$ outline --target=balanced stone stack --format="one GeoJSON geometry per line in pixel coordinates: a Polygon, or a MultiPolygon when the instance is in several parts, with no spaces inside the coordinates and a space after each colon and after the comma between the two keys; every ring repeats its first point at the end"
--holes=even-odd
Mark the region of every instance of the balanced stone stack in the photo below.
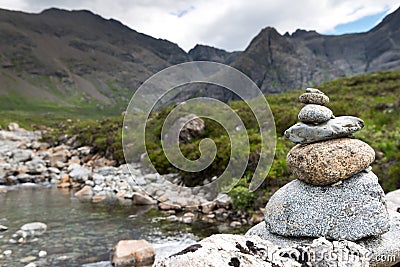
{"type": "MultiPolygon", "coordinates": [[[[385,195],[378,182],[378,178],[371,170],[370,164],[375,160],[375,152],[369,145],[360,140],[354,139],[352,134],[362,129],[364,125],[363,121],[357,117],[347,116],[335,117],[330,109],[326,106],[329,102],[329,97],[317,89],[309,88],[299,98],[300,102],[306,104],[301,110],[298,115],[299,122],[285,131],[285,136],[296,144],[287,155],[287,165],[297,179],[284,186],[272,196],[265,209],[265,222],[254,227],[248,231],[247,236],[256,235],[282,246],[291,245],[318,237],[323,237],[333,240],[348,240],[361,244],[372,252],[371,257],[396,255],[396,261],[400,261],[400,216],[388,212],[386,206],[385,195]]],[[[389,262],[378,266],[391,266],[395,262],[389,262]]]]}

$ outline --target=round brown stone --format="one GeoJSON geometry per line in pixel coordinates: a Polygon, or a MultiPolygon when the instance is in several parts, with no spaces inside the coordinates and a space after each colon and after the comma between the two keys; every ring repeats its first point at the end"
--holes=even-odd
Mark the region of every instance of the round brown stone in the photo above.
{"type": "Polygon", "coordinates": [[[360,172],[367,168],[375,159],[375,152],[369,145],[362,141],[356,139],[346,138],[342,138],[304,145],[297,145],[291,149],[286,158],[287,165],[297,179],[313,185],[329,185],[348,178],[355,174],[360,172]]]}
{"type": "Polygon", "coordinates": [[[301,103],[308,104],[327,105],[329,102],[329,97],[324,94],[318,93],[303,93],[303,94],[299,96],[299,100],[301,103]]]}

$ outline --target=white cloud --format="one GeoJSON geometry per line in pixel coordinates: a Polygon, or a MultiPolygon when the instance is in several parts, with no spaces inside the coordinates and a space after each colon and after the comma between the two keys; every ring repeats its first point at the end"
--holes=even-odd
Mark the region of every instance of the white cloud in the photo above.
{"type": "Polygon", "coordinates": [[[251,40],[263,27],[270,26],[274,27],[281,33],[292,32],[299,28],[321,32],[332,32],[337,25],[355,21],[365,16],[371,15],[386,11],[392,12],[400,5],[393,0],[355,0],[351,1],[343,0],[323,0],[317,1],[305,0],[301,1],[281,0],[190,0],[114,0],[110,1],[94,0],[89,1],[67,0],[0,0],[0,7],[5,8],[34,12],[54,6],[69,9],[89,9],[103,17],[116,19],[136,30],[155,37],[169,40],[178,44],[187,51],[198,43],[205,44],[229,50],[243,50],[251,40]]]}

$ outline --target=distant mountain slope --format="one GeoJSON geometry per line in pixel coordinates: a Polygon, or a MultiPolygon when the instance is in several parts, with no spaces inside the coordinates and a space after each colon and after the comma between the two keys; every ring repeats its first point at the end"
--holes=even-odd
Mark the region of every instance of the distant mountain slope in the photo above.
{"type": "Polygon", "coordinates": [[[239,56],[242,53],[238,51],[232,52],[228,52],[224,50],[204,45],[197,45],[192,49],[188,52],[188,53],[192,60],[197,61],[212,61],[225,64],[230,64],[236,60],[239,56]]]}
{"type": "MultiPolygon", "coordinates": [[[[244,72],[266,93],[278,93],[315,85],[335,78],[382,70],[393,70],[400,69],[400,9],[389,15],[376,27],[365,33],[334,36],[321,35],[313,31],[298,30],[292,34],[281,35],[273,28],[267,27],[260,32],[243,52],[228,52],[224,50],[199,44],[187,53],[175,44],[165,40],[157,39],[135,31],[112,19],[108,20],[87,11],[67,11],[53,8],[46,10],[39,14],[30,14],[14,11],[0,10],[0,105],[2,110],[9,108],[17,109],[21,108],[30,109],[29,103],[39,107],[46,101],[60,106],[79,107],[85,106],[100,110],[107,106],[117,107],[117,112],[124,110],[133,92],[151,75],[171,65],[192,60],[208,60],[228,64],[244,72]]],[[[183,100],[192,94],[214,96],[226,101],[234,99],[233,95],[198,86],[197,92],[180,95],[178,99],[183,100]]]]}
{"type": "Polygon", "coordinates": [[[29,14],[4,10],[0,10],[0,93],[15,93],[48,99],[66,104],[75,104],[83,101],[88,103],[95,102],[107,104],[127,103],[132,93],[143,81],[156,72],[168,66],[190,60],[189,56],[175,44],[165,40],[156,39],[132,30],[115,20],[106,20],[88,11],[68,11],[56,9],[48,9],[39,14],[29,14]]]}
{"type": "Polygon", "coordinates": [[[232,65],[250,76],[265,93],[274,93],[296,89],[314,85],[334,78],[372,72],[380,70],[395,70],[400,69],[400,8],[393,13],[387,16],[381,23],[371,30],[365,33],[339,35],[337,36],[321,35],[313,31],[298,30],[291,35],[287,34],[282,36],[274,28],[265,28],[254,38],[246,49],[232,65]]]}

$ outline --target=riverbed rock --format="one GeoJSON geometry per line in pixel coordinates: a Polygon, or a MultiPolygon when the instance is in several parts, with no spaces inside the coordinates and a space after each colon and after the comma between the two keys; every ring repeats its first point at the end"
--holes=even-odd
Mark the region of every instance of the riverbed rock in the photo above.
{"type": "Polygon", "coordinates": [[[298,237],[323,237],[336,240],[344,239],[353,241],[372,236],[377,236],[386,233],[389,229],[389,219],[385,201],[384,193],[378,182],[378,178],[371,172],[361,172],[333,187],[310,185],[298,180],[294,180],[278,190],[271,198],[267,204],[265,210],[265,220],[267,229],[273,233],[285,236],[298,237]]]}
{"type": "Polygon", "coordinates": [[[91,186],[87,185],[85,185],[85,186],[74,194],[75,197],[86,199],[91,199],[91,198],[93,195],[93,191],[91,186]]]}
{"type": "Polygon", "coordinates": [[[66,150],[59,150],[58,152],[52,153],[49,155],[50,165],[52,167],[59,167],[60,163],[64,163],[67,161],[68,151],[66,150]]]}
{"type": "Polygon", "coordinates": [[[45,223],[39,222],[31,222],[33,223],[28,223],[21,226],[20,230],[24,231],[25,232],[29,234],[27,235],[34,236],[41,235],[46,232],[47,228],[47,226],[45,223]]]}
{"type": "MultiPolygon", "coordinates": [[[[400,214],[393,211],[389,211],[390,230],[386,233],[379,236],[366,238],[354,242],[368,250],[371,261],[369,266],[380,267],[393,266],[397,263],[400,263],[400,214]]],[[[247,231],[246,236],[248,237],[257,236],[264,240],[268,240],[277,246],[285,247],[289,247],[301,245],[309,245],[313,242],[314,238],[299,237],[295,238],[291,237],[287,237],[271,233],[267,228],[265,222],[261,222],[247,231]]],[[[338,266],[337,264],[332,266],[338,266]]]]}
{"type": "Polygon", "coordinates": [[[112,264],[116,267],[127,266],[146,266],[150,265],[154,262],[155,256],[155,251],[153,247],[150,243],[145,240],[120,240],[114,248],[112,253],[111,260],[112,264]]]}
{"type": "Polygon", "coordinates": [[[337,138],[342,137],[346,137],[360,130],[364,127],[364,122],[359,118],[351,116],[340,116],[318,125],[311,125],[301,122],[295,124],[285,131],[284,135],[288,138],[294,143],[305,144],[337,138]]]}
{"type": "Polygon", "coordinates": [[[14,122],[12,122],[8,124],[8,127],[7,127],[9,131],[16,131],[20,130],[20,128],[18,124],[14,122]]]}
{"type": "MultiPolygon", "coordinates": [[[[80,167],[75,167],[69,174],[69,175],[74,181],[79,182],[84,182],[88,179],[91,174],[91,171],[88,169],[82,166],[78,166],[80,167]]],[[[75,165],[74,163],[73,165],[75,165]]]]}
{"type": "Polygon", "coordinates": [[[328,108],[324,106],[320,105],[312,104],[308,104],[301,109],[298,115],[298,119],[303,122],[306,123],[312,123],[317,124],[325,122],[333,118],[333,112],[328,108]]]}
{"type": "Polygon", "coordinates": [[[138,193],[139,192],[134,192],[132,195],[133,200],[132,201],[133,204],[138,205],[153,205],[157,204],[157,200],[156,200],[151,197],[144,194],[138,193]]]}
{"type": "Polygon", "coordinates": [[[229,266],[269,266],[273,267],[284,266],[292,267],[297,266],[364,266],[368,266],[369,258],[364,254],[368,255],[368,251],[360,246],[349,241],[340,242],[336,241],[331,242],[323,238],[316,239],[310,245],[306,246],[295,245],[295,246],[280,247],[273,244],[267,240],[262,239],[257,236],[247,236],[223,234],[219,234],[208,237],[196,244],[190,246],[180,252],[165,258],[156,260],[153,267],[167,267],[184,266],[201,267],[206,266],[210,267],[229,266]],[[322,257],[326,255],[332,256],[332,258],[322,257]]]}
{"type": "Polygon", "coordinates": [[[348,178],[355,174],[360,172],[365,169],[374,161],[375,157],[374,149],[367,144],[360,140],[347,138],[341,138],[305,145],[297,145],[290,150],[287,156],[286,161],[288,167],[297,179],[315,185],[329,185],[348,178]]]}
{"type": "Polygon", "coordinates": [[[32,157],[32,152],[31,150],[21,149],[17,149],[13,150],[13,160],[16,162],[24,162],[30,160],[32,157]]]}
{"type": "Polygon", "coordinates": [[[322,93],[306,92],[299,96],[299,101],[302,103],[306,104],[310,104],[327,105],[329,102],[329,97],[324,94],[320,91],[322,93]]]}

